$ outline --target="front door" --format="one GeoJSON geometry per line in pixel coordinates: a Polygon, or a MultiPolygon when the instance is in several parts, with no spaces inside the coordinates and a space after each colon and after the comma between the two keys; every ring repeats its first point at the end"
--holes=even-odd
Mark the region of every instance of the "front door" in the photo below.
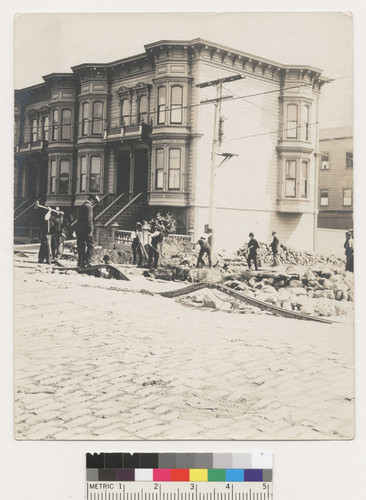
{"type": "Polygon", "coordinates": [[[136,149],[134,156],[134,182],[133,197],[142,192],[147,192],[148,188],[148,164],[149,162],[148,151],[145,147],[145,149],[136,149]]]}
{"type": "Polygon", "coordinates": [[[130,191],[130,154],[128,150],[122,151],[118,154],[117,165],[116,195],[119,195],[130,191]]]}

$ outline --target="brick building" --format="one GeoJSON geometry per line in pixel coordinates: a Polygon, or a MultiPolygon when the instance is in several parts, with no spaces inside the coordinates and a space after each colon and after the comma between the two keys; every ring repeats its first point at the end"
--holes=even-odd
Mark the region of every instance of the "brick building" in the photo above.
{"type": "Polygon", "coordinates": [[[353,135],[351,127],[339,127],[320,130],[320,134],[319,147],[321,155],[321,161],[319,167],[319,204],[318,227],[322,228],[339,229],[349,229],[353,227],[353,135]]]}
{"type": "MultiPolygon", "coordinates": [[[[44,83],[15,91],[15,226],[18,230],[36,222],[30,205],[36,198],[49,205],[62,207],[67,215],[75,215],[78,206],[92,193],[102,196],[95,223],[104,229],[117,224],[124,229],[132,228],[136,220],[158,210],[168,210],[176,216],[178,232],[199,237],[209,219],[211,155],[216,104],[204,101],[215,99],[215,86],[197,87],[199,83],[239,74],[246,78],[224,84],[221,113],[224,130],[218,153],[234,155],[216,171],[215,206],[215,234],[217,248],[236,248],[248,239],[248,232],[252,230],[261,241],[268,241],[274,228],[282,241],[299,248],[314,248],[318,205],[316,193],[318,138],[317,124],[318,101],[322,85],[328,81],[317,68],[298,65],[288,66],[200,39],[190,41],[162,41],[146,45],[144,53],[106,64],[88,63],[71,68],[71,73],[55,73],[43,77],[44,83]]],[[[217,165],[227,157],[217,155],[217,165]]]]}

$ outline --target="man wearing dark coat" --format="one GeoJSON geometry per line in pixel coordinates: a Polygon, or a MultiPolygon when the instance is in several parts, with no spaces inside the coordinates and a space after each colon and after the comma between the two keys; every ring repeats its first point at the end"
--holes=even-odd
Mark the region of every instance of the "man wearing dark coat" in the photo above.
{"type": "Polygon", "coordinates": [[[89,196],[89,199],[84,204],[80,206],[79,211],[76,228],[78,258],[78,267],[87,267],[91,265],[94,252],[94,246],[93,231],[94,227],[93,206],[99,202],[99,196],[89,196]]]}
{"type": "Polygon", "coordinates": [[[196,268],[200,267],[200,265],[204,266],[204,262],[203,257],[206,253],[208,260],[210,269],[212,265],[211,256],[211,248],[208,242],[207,241],[205,236],[200,236],[202,237],[198,240],[197,244],[200,245],[200,249],[197,261],[196,268]]]}
{"type": "Polygon", "coordinates": [[[248,266],[250,270],[251,268],[251,262],[253,261],[255,268],[255,270],[258,270],[257,259],[257,250],[259,247],[259,245],[257,241],[254,237],[254,236],[253,232],[249,233],[250,240],[248,244],[248,248],[249,252],[247,260],[248,266]]]}
{"type": "Polygon", "coordinates": [[[54,227],[53,220],[51,216],[51,208],[49,207],[41,223],[41,243],[38,256],[38,262],[43,263],[45,259],[47,264],[51,264],[51,259],[52,253],[51,244],[52,236],[54,231],[54,227]]]}
{"type": "Polygon", "coordinates": [[[272,252],[273,256],[273,266],[277,266],[278,264],[278,257],[277,259],[278,254],[279,244],[279,240],[276,235],[277,234],[276,231],[273,231],[272,233],[273,239],[271,245],[272,252]]]}

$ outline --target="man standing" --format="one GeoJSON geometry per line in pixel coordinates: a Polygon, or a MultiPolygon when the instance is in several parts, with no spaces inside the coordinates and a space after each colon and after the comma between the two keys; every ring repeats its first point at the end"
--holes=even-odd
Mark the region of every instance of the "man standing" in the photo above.
{"type": "Polygon", "coordinates": [[[142,245],[141,240],[141,236],[142,224],[139,222],[136,224],[134,236],[132,240],[133,263],[135,266],[136,262],[138,256],[138,266],[142,268],[143,256],[141,246],[142,245]]]}
{"type": "Polygon", "coordinates": [[[63,220],[64,212],[60,211],[59,207],[56,207],[56,211],[58,211],[53,218],[54,228],[54,232],[52,236],[51,244],[52,252],[52,257],[57,260],[62,257],[64,247],[64,243],[66,236],[63,227],[63,220]]]}
{"type": "Polygon", "coordinates": [[[259,247],[259,245],[257,241],[254,237],[254,236],[253,232],[249,233],[250,240],[248,244],[248,248],[249,252],[247,260],[248,266],[250,270],[251,268],[251,262],[253,261],[255,268],[255,270],[258,270],[257,259],[257,250],[259,247]]]}
{"type": "Polygon", "coordinates": [[[41,236],[40,234],[41,243],[38,256],[38,263],[43,263],[45,259],[47,264],[51,264],[51,257],[52,253],[51,246],[51,242],[53,231],[53,222],[51,216],[51,209],[49,206],[44,218],[41,223],[41,236]]]}
{"type": "Polygon", "coordinates": [[[346,233],[346,240],[344,244],[346,259],[346,271],[354,272],[354,248],[353,235],[353,231],[351,230],[347,232],[346,233]]]}
{"type": "Polygon", "coordinates": [[[158,267],[159,253],[157,249],[158,245],[163,241],[163,233],[160,229],[156,229],[152,226],[151,231],[151,232],[149,236],[149,240],[148,263],[148,267],[152,267],[156,268],[158,267]]]}
{"type": "Polygon", "coordinates": [[[209,244],[207,241],[205,236],[201,236],[197,243],[198,244],[200,245],[200,249],[197,261],[196,267],[197,269],[200,265],[200,264],[204,265],[203,256],[206,254],[208,258],[209,265],[210,269],[212,265],[211,258],[211,249],[209,244]]]}
{"type": "Polygon", "coordinates": [[[277,234],[276,231],[274,231],[272,232],[273,240],[271,244],[271,247],[273,255],[273,266],[277,266],[278,264],[278,258],[277,260],[279,245],[279,240],[276,235],[277,234]]]}
{"type": "Polygon", "coordinates": [[[76,228],[78,258],[78,267],[82,268],[90,266],[93,257],[94,249],[93,228],[94,230],[93,205],[99,203],[99,197],[97,196],[91,195],[85,203],[80,207],[78,217],[76,228]]]}

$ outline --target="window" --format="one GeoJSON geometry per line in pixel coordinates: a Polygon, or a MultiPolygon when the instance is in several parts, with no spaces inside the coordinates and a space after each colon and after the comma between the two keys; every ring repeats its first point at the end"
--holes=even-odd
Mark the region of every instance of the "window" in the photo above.
{"type": "Polygon", "coordinates": [[[304,161],[302,161],[300,166],[299,185],[299,197],[302,198],[307,198],[308,196],[308,162],[304,161]]]}
{"type": "Polygon", "coordinates": [[[82,105],[82,126],[81,135],[84,136],[88,135],[89,131],[89,104],[88,102],[84,102],[82,105]]]}
{"type": "Polygon", "coordinates": [[[68,194],[69,190],[69,160],[61,160],[60,163],[59,184],[59,194],[68,194]]]}
{"type": "Polygon", "coordinates": [[[329,191],[326,189],[322,189],[320,192],[320,206],[328,206],[329,204],[329,191]]]}
{"type": "Polygon", "coordinates": [[[103,103],[98,101],[97,101],[93,103],[93,113],[92,130],[92,134],[99,135],[97,134],[102,134],[103,111],[103,103]]]}
{"type": "Polygon", "coordinates": [[[292,160],[288,160],[287,162],[286,160],[286,167],[285,188],[285,197],[296,197],[296,161],[292,160]]]}
{"type": "Polygon", "coordinates": [[[49,141],[49,118],[47,115],[44,119],[43,126],[43,140],[45,141],[49,141]]]}
{"type": "Polygon", "coordinates": [[[87,158],[84,156],[85,157],[81,157],[80,168],[80,192],[86,192],[87,169],[87,161],[86,163],[87,158]]]}
{"type": "Polygon", "coordinates": [[[158,116],[157,123],[159,124],[163,124],[165,123],[166,109],[166,88],[161,86],[158,90],[158,116]]]}
{"type": "Polygon", "coordinates": [[[101,169],[101,159],[102,158],[93,156],[92,158],[91,156],[90,178],[90,187],[89,191],[92,193],[99,193],[100,191],[101,169]]]}
{"type": "Polygon", "coordinates": [[[310,106],[306,105],[305,104],[302,108],[302,136],[304,140],[310,140],[310,106]]]}
{"type": "Polygon", "coordinates": [[[344,189],[343,192],[343,206],[352,206],[352,190],[350,189],[344,189]]]}
{"type": "Polygon", "coordinates": [[[67,109],[63,109],[65,110],[62,110],[61,119],[61,140],[70,140],[71,138],[71,110],[67,109]]]}
{"type": "Polygon", "coordinates": [[[163,189],[163,180],[164,160],[164,150],[162,149],[157,149],[156,152],[156,171],[155,188],[158,189],[163,189]]]}
{"type": "Polygon", "coordinates": [[[32,129],[32,142],[36,142],[37,140],[38,127],[38,123],[36,118],[33,118],[31,123],[32,129]]]}
{"type": "Polygon", "coordinates": [[[56,160],[52,160],[51,163],[50,185],[50,192],[51,194],[55,194],[56,192],[56,160]]]}
{"type": "Polygon", "coordinates": [[[130,125],[130,101],[127,99],[123,99],[121,105],[121,121],[122,125],[126,125],[126,126],[130,125]]]}
{"type": "Polygon", "coordinates": [[[181,157],[181,149],[169,149],[169,170],[168,189],[180,189],[180,179],[181,157]]]}
{"type": "Polygon", "coordinates": [[[290,103],[287,107],[287,124],[286,128],[287,130],[286,137],[289,138],[297,138],[298,113],[298,109],[297,105],[291,104],[290,103]]]}
{"type": "Polygon", "coordinates": [[[346,168],[353,168],[353,153],[351,152],[346,152],[346,168]]]}
{"type": "Polygon", "coordinates": [[[321,170],[328,170],[330,168],[329,159],[329,154],[327,153],[323,153],[321,157],[321,170]]]}
{"type": "Polygon", "coordinates": [[[147,97],[148,96],[144,95],[139,98],[138,104],[138,108],[139,110],[138,115],[139,123],[147,123],[148,119],[147,97]]]}
{"type": "Polygon", "coordinates": [[[182,123],[182,116],[183,94],[183,90],[181,86],[173,86],[171,89],[171,114],[170,119],[171,123],[180,124],[182,123]]]}
{"type": "Polygon", "coordinates": [[[58,115],[59,117],[58,111],[59,110],[55,109],[52,114],[52,139],[53,141],[57,141],[58,137],[58,115]]]}

